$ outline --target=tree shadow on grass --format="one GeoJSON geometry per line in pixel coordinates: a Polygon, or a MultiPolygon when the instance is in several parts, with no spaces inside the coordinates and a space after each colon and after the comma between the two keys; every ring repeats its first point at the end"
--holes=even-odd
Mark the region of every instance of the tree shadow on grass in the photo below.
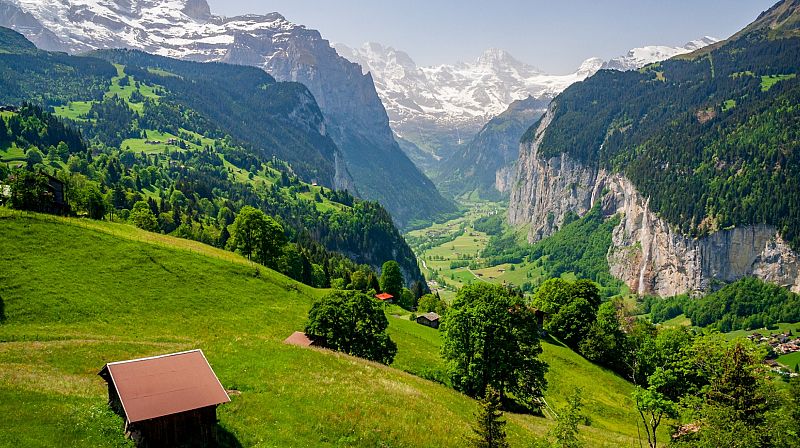
{"type": "Polygon", "coordinates": [[[552,345],[559,346],[565,348],[571,348],[566,345],[566,344],[550,335],[549,333],[545,333],[544,335],[540,336],[540,340],[542,343],[546,343],[552,345]]]}
{"type": "Polygon", "coordinates": [[[501,400],[501,406],[502,410],[510,413],[517,414],[527,415],[538,416],[540,417],[544,415],[540,409],[530,409],[529,407],[518,402],[512,397],[505,396],[501,400]]]}

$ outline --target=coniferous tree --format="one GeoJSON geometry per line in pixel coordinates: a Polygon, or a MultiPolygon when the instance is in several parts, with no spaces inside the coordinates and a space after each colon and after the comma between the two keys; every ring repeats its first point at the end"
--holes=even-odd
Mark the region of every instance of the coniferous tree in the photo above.
{"type": "Polygon", "coordinates": [[[470,445],[475,448],[508,448],[509,444],[506,440],[506,433],[504,428],[506,424],[501,409],[500,394],[492,388],[487,388],[485,397],[480,402],[480,406],[476,416],[476,424],[473,428],[473,435],[470,440],[470,445]]]}
{"type": "Polygon", "coordinates": [[[582,398],[581,400],[582,391],[580,388],[576,388],[572,395],[568,399],[568,403],[565,407],[561,409],[556,419],[558,424],[551,430],[550,434],[553,439],[552,448],[580,448],[584,446],[578,438],[579,431],[578,426],[583,417],[581,412],[582,408],[582,398]]]}
{"type": "Polygon", "coordinates": [[[380,280],[380,289],[384,292],[389,293],[397,299],[401,297],[404,280],[398,262],[390,260],[384,263],[382,269],[380,280]]]}

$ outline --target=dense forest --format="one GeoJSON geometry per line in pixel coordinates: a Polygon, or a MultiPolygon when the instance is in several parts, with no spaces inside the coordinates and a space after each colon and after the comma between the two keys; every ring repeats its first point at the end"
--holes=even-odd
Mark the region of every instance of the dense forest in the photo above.
{"type": "MultiPolygon", "coordinates": [[[[547,278],[558,277],[566,273],[574,273],[577,277],[590,279],[602,285],[602,295],[609,296],[619,293],[622,283],[610,274],[607,258],[613,230],[619,223],[619,217],[605,219],[598,205],[582,218],[573,214],[568,216],[563,227],[552,236],[534,244],[521,243],[517,234],[512,230],[500,231],[502,223],[495,216],[478,220],[475,224],[476,229],[480,228],[492,235],[488,244],[481,255],[492,266],[507,263],[531,262],[540,266],[544,269],[547,278]]],[[[527,284],[521,287],[526,291],[530,291],[537,285],[527,284]]]]}
{"type": "MultiPolygon", "coordinates": [[[[96,58],[59,55],[38,51],[14,32],[0,30],[8,49],[0,57],[20,59],[19,70],[3,72],[0,102],[22,105],[16,113],[6,113],[0,121],[0,151],[14,150],[23,155],[0,167],[1,182],[19,165],[31,173],[46,172],[63,180],[67,186],[68,200],[74,213],[97,218],[105,216],[137,223],[140,227],[226,247],[236,215],[246,206],[254,207],[278,221],[292,245],[275,268],[316,286],[348,286],[352,272],[377,270],[387,260],[397,260],[409,285],[418,281],[417,291],[427,290],[413,254],[383,207],[376,203],[358,200],[346,191],[336,191],[304,181],[302,171],[265,148],[272,144],[283,153],[310,160],[303,151],[313,148],[336,150],[328,138],[318,133],[322,115],[303,86],[275,82],[261,70],[217,64],[182,63],[135,52],[112,52],[104,54],[156,62],[158,69],[114,65],[96,58]],[[220,116],[230,114],[229,120],[240,121],[255,109],[266,118],[259,135],[235,137],[220,116]],[[234,78],[242,87],[253,86],[248,100],[220,90],[234,78]],[[67,93],[49,89],[50,84],[68,85],[83,80],[96,87],[67,93]],[[41,100],[47,91],[44,106],[54,108],[56,116],[22,101],[29,97],[41,100]],[[315,264],[325,273],[324,280],[311,280],[315,264]],[[85,70],[68,67],[95,67],[96,78],[86,77],[85,70]],[[35,82],[34,72],[49,81],[35,82]],[[205,88],[195,88],[201,77],[205,88]],[[143,79],[132,76],[126,70],[138,73],[143,79]]],[[[306,169],[305,176],[316,176],[306,169]]]]}
{"type": "MultiPolygon", "coordinates": [[[[755,29],[719,47],[691,58],[673,59],[631,72],[602,71],[584,82],[573,85],[555,100],[553,120],[545,133],[540,150],[544,158],[566,153],[583,163],[624,173],[650,201],[650,208],[686,234],[700,236],[737,225],[764,223],[775,225],[794,248],[800,247],[800,186],[796,181],[800,176],[800,154],[794,150],[800,143],[800,80],[797,76],[800,53],[800,38],[774,35],[767,30],[755,29]]],[[[526,133],[524,141],[531,142],[535,126],[526,133]]]]}
{"type": "Polygon", "coordinates": [[[800,322],[800,297],[784,288],[753,278],[746,278],[728,285],[717,291],[699,299],[691,298],[687,296],[679,296],[665,299],[649,298],[644,301],[644,312],[649,313],[654,323],[664,322],[682,314],[686,315],[695,326],[716,328],[723,333],[738,330],[749,330],[767,327],[783,322],[800,322]]]}

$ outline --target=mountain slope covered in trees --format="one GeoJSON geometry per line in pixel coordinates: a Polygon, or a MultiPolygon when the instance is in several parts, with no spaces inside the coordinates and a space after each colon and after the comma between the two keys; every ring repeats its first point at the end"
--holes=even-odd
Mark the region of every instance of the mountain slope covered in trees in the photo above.
{"type": "MultiPolygon", "coordinates": [[[[655,64],[634,72],[602,71],[585,82],[574,85],[556,99],[551,109],[552,115],[538,149],[541,158],[546,159],[566,154],[581,164],[623,173],[649,201],[650,208],[685,234],[701,236],[735,226],[765,223],[776,226],[784,238],[796,249],[800,246],[800,186],[796,181],[800,176],[800,154],[795,150],[800,144],[800,81],[799,77],[800,39],[797,34],[798,1],[783,0],[752,25],[729,40],[691,55],[655,64]]],[[[536,137],[537,123],[526,135],[523,142],[530,145],[536,137]]]]}
{"type": "Polygon", "coordinates": [[[323,117],[310,92],[301,85],[293,83],[276,83],[274,79],[260,69],[219,64],[203,64],[178,61],[131,51],[109,51],[90,57],[76,57],[38,50],[20,34],[5,28],[0,28],[3,52],[0,56],[0,103],[17,104],[25,101],[46,106],[63,105],[70,101],[101,100],[117,71],[112,64],[101,59],[132,65],[131,69],[141,81],[164,86],[167,93],[164,103],[169,102],[175,113],[188,116],[183,121],[194,119],[195,128],[211,135],[229,135],[269,160],[273,156],[290,163],[297,174],[307,182],[315,181],[332,188],[336,146],[324,132],[323,117]],[[254,119],[259,121],[257,126],[252,125],[254,119]],[[187,109],[194,110],[194,114],[187,113],[187,109]]]}
{"type": "Polygon", "coordinates": [[[278,219],[290,241],[297,243],[297,252],[287,253],[282,272],[320,287],[337,279],[347,286],[360,263],[377,271],[386,260],[398,260],[409,285],[422,280],[415,257],[380,204],[357,200],[347,193],[305,183],[298,171],[264,147],[298,155],[326,147],[337,150],[330,140],[316,128],[323,120],[312,98],[300,84],[276,82],[259,69],[227,65],[181,62],[137,52],[112,51],[101,55],[126,65],[115,65],[94,57],[75,57],[34,50],[21,35],[2,29],[7,43],[0,59],[16,61],[17,69],[4,72],[1,82],[4,88],[0,101],[18,105],[28,97],[53,107],[57,114],[82,131],[89,141],[61,131],[63,122],[30,105],[2,121],[5,132],[0,139],[20,151],[29,168],[47,171],[63,179],[68,184],[68,199],[76,212],[101,217],[107,212],[128,220],[139,203],[146,203],[156,222],[150,229],[225,247],[231,234],[228,228],[242,208],[253,206],[278,219]],[[314,263],[325,273],[321,284],[313,280],[314,263]],[[109,210],[96,210],[94,196],[107,203],[109,210]],[[261,119],[264,126],[246,126],[241,123],[261,119]],[[234,79],[241,92],[225,85],[234,79]],[[48,85],[68,86],[67,90],[50,89],[48,85]],[[63,150],[59,141],[69,144],[63,150]]]}
{"type": "Polygon", "coordinates": [[[20,31],[44,49],[80,54],[97,49],[130,48],[179,59],[201,62],[223,62],[261,68],[278,80],[301,82],[312,93],[324,115],[324,129],[339,149],[335,157],[327,159],[324,183],[333,180],[335,189],[347,189],[357,197],[378,201],[390,211],[396,223],[403,227],[415,220],[430,221],[438,215],[455,212],[455,206],[440,195],[433,184],[404,154],[393,137],[386,111],[378,96],[371,76],[363,74],[360,67],[339,56],[327,40],[317,31],[289,21],[278,13],[224,17],[213,15],[206,0],[144,0],[133,2],[126,0],[71,0],[52,2],[1,0],[0,5],[0,24],[20,31]]]}

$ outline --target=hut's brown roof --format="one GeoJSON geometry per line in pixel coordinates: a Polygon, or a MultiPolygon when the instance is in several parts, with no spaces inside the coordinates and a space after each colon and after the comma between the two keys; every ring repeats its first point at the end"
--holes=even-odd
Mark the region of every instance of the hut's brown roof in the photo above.
{"type": "Polygon", "coordinates": [[[382,301],[385,301],[393,299],[395,297],[392,295],[387,293],[384,293],[374,296],[378,299],[382,301]]]}
{"type": "Polygon", "coordinates": [[[133,423],[230,402],[229,397],[211,368],[201,350],[106,364],[100,375],[115,386],[128,422],[133,423]]]}
{"type": "Polygon", "coordinates": [[[433,322],[440,320],[440,315],[434,312],[430,312],[425,314],[419,316],[419,317],[423,317],[427,319],[428,321],[433,322]]]}
{"type": "Polygon", "coordinates": [[[309,347],[313,345],[314,341],[309,338],[305,333],[301,332],[295,332],[283,342],[290,345],[294,345],[304,347],[309,347]]]}

